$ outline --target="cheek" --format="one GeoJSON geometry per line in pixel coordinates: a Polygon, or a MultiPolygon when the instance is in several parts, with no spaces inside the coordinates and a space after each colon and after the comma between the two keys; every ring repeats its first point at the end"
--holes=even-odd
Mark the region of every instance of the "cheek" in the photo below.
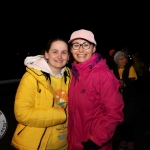
{"type": "Polygon", "coordinates": [[[90,58],[92,56],[94,52],[89,52],[88,55],[90,58]]]}
{"type": "Polygon", "coordinates": [[[69,55],[63,55],[62,58],[67,61],[69,60],[69,55]]]}
{"type": "Polygon", "coordinates": [[[76,54],[71,51],[72,56],[76,56],[74,55],[76,54]]]}
{"type": "Polygon", "coordinates": [[[73,50],[71,49],[70,51],[73,56],[73,50]]]}
{"type": "Polygon", "coordinates": [[[69,60],[69,56],[67,57],[63,58],[68,61],[69,60]]]}

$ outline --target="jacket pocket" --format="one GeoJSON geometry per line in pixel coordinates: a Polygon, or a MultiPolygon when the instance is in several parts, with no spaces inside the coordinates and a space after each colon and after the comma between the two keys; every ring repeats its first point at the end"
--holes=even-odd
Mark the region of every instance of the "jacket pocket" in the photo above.
{"type": "Polygon", "coordinates": [[[16,134],[18,135],[24,130],[26,126],[21,124],[18,124],[16,130],[16,134]]]}
{"type": "Polygon", "coordinates": [[[38,128],[24,125],[19,123],[16,128],[15,132],[13,136],[12,143],[14,146],[15,147],[20,150],[21,149],[37,149],[41,139],[45,130],[45,128],[38,128]]]}

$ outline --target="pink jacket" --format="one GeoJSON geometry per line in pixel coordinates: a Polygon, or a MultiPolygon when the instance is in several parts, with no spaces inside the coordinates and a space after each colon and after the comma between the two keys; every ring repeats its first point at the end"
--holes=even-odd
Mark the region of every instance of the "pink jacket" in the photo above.
{"type": "Polygon", "coordinates": [[[119,82],[113,74],[109,69],[106,63],[98,53],[95,53],[90,59],[85,62],[78,64],[75,61],[72,66],[72,70],[73,76],[69,92],[69,101],[68,105],[69,111],[68,138],[69,150],[83,150],[83,146],[82,146],[81,142],[86,142],[89,138],[96,144],[102,148],[99,150],[111,150],[112,148],[111,138],[113,137],[116,128],[119,124],[123,122],[123,112],[122,112],[124,105],[123,101],[118,89],[120,85],[119,82]]]}

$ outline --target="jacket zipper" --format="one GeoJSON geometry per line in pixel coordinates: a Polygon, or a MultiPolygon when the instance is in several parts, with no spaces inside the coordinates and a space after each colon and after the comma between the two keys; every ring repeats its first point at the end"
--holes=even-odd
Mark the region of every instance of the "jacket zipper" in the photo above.
{"type": "Polygon", "coordinates": [[[40,148],[43,137],[47,129],[47,127],[46,127],[44,132],[42,136],[38,147],[37,150],[39,150],[39,148],[40,148]]]}

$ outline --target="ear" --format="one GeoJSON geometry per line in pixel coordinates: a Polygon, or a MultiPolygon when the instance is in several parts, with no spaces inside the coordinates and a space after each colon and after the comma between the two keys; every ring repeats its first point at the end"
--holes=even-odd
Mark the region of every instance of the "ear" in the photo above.
{"type": "Polygon", "coordinates": [[[94,46],[93,49],[93,54],[96,50],[96,46],[94,46]]]}
{"type": "Polygon", "coordinates": [[[45,52],[45,58],[48,59],[49,57],[48,58],[48,54],[49,53],[45,52]]]}

